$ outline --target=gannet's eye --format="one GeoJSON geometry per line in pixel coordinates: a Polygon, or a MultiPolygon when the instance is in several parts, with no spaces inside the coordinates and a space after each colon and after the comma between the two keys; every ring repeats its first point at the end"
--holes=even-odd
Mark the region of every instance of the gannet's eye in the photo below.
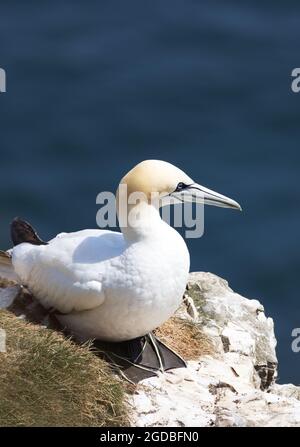
{"type": "Polygon", "coordinates": [[[175,191],[177,192],[183,190],[187,185],[186,186],[183,182],[179,182],[177,186],[175,191]]]}

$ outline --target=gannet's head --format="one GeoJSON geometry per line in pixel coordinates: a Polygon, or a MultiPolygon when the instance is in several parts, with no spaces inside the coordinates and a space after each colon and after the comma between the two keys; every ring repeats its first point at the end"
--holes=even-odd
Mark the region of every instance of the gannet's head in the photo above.
{"type": "Polygon", "coordinates": [[[137,165],[124,176],[119,185],[126,185],[127,189],[127,196],[134,193],[142,193],[150,203],[151,199],[151,195],[159,193],[162,198],[162,205],[170,203],[172,198],[175,202],[193,202],[230,208],[241,210],[240,205],[235,201],[229,198],[202,186],[197,183],[181,170],[170,163],[158,160],[146,160],[137,165]]]}

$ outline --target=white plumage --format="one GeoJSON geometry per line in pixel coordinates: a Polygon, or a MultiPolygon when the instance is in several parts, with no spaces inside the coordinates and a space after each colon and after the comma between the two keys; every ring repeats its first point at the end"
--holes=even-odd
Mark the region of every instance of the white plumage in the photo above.
{"type": "Polygon", "coordinates": [[[62,234],[50,241],[48,245],[34,246],[27,243],[23,243],[14,248],[12,261],[15,269],[22,280],[46,308],[54,308],[69,315],[59,317],[60,321],[81,337],[92,338],[114,341],[128,340],[145,334],[161,324],[171,316],[179,305],[184,291],[189,269],[189,255],[185,243],[179,234],[159,219],[157,226],[153,232],[147,239],[127,243],[121,233],[97,230],[86,230],[68,234],[62,234]]]}

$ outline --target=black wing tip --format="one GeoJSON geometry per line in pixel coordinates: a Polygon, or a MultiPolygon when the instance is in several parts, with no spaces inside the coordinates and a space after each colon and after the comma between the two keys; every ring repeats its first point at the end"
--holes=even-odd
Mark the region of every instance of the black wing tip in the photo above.
{"type": "Polygon", "coordinates": [[[19,226],[24,226],[32,228],[32,230],[34,230],[31,224],[27,221],[21,217],[17,216],[16,217],[15,216],[11,222],[10,226],[16,228],[19,226]]]}
{"type": "Polygon", "coordinates": [[[46,245],[47,243],[42,240],[38,235],[32,226],[28,222],[23,219],[19,217],[15,217],[12,221],[10,226],[11,232],[11,238],[14,246],[18,245],[24,242],[30,243],[34,245],[46,245]]]}
{"type": "Polygon", "coordinates": [[[12,224],[20,222],[25,222],[25,220],[18,216],[14,217],[11,223],[12,224]]]}

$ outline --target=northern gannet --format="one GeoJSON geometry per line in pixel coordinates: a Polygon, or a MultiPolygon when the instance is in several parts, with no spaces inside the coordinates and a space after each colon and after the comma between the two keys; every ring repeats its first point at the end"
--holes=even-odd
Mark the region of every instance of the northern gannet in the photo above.
{"type": "MultiPolygon", "coordinates": [[[[192,201],[222,207],[241,209],[239,204],[231,199],[199,185],[181,170],[169,163],[157,160],[147,160],[138,164],[123,177],[117,191],[118,216],[121,232],[96,229],[88,229],[76,232],[59,234],[47,243],[43,242],[27,223],[17,218],[13,221],[11,229],[14,246],[11,252],[13,267],[22,284],[26,286],[46,309],[55,309],[59,322],[72,333],[86,339],[97,339],[113,343],[138,340],[158,327],[171,317],[180,304],[185,290],[189,272],[190,261],[188,249],[181,235],[164,221],[160,217],[159,209],[150,202],[151,194],[158,193],[162,195],[162,205],[170,202],[170,197],[180,201],[192,201]],[[127,203],[127,213],[120,213],[121,206],[131,194],[136,192],[143,193],[144,198],[135,203],[127,203]],[[127,194],[125,198],[120,193],[121,185],[126,186],[127,194]]],[[[153,351],[163,350],[151,337],[153,351]]],[[[159,366],[164,365],[164,358],[159,358],[159,366]]]]}

